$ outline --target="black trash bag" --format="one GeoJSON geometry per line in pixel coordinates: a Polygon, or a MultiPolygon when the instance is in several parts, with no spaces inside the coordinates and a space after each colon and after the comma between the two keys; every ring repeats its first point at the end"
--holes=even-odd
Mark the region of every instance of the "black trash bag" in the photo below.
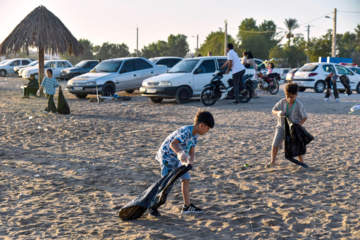
{"type": "Polygon", "coordinates": [[[146,210],[153,207],[157,208],[166,203],[167,195],[168,195],[175,181],[192,168],[190,164],[187,166],[181,166],[175,169],[160,179],[152,185],[145,191],[140,195],[127,204],[127,205],[120,209],[119,216],[122,220],[133,220],[138,218],[142,216],[146,210]]]}
{"type": "Polygon", "coordinates": [[[344,87],[346,91],[347,94],[350,95],[352,94],[352,90],[350,84],[350,79],[345,75],[341,75],[340,77],[340,81],[344,87]]]}
{"type": "Polygon", "coordinates": [[[61,86],[59,86],[58,100],[58,104],[57,109],[59,114],[70,114],[70,108],[64,96],[61,86]]]}
{"type": "Polygon", "coordinates": [[[293,162],[306,168],[308,167],[307,165],[295,159],[294,157],[304,155],[306,152],[306,145],[310,143],[314,138],[311,134],[307,132],[305,128],[298,124],[296,124],[292,122],[287,118],[285,120],[285,158],[293,162]]]}

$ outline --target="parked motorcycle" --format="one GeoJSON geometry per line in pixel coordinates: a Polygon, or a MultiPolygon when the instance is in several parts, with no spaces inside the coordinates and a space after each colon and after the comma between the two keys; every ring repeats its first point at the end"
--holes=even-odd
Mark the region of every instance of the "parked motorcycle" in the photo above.
{"type": "MultiPolygon", "coordinates": [[[[210,84],[205,85],[200,98],[203,105],[207,106],[211,106],[215,104],[218,100],[227,99],[233,99],[235,95],[234,92],[234,88],[232,79],[228,79],[228,86],[225,85],[221,80],[227,69],[223,69],[215,72],[214,76],[211,80],[210,84]]],[[[252,74],[248,74],[242,77],[243,82],[244,80],[245,90],[246,90],[244,94],[239,93],[239,98],[240,96],[239,102],[246,103],[250,101],[252,97],[253,84],[251,80],[252,74]]]]}
{"type": "Polygon", "coordinates": [[[258,88],[264,91],[266,91],[270,93],[271,95],[275,95],[277,94],[279,90],[279,86],[280,76],[278,73],[273,73],[266,76],[260,72],[256,75],[258,75],[258,88]]]}

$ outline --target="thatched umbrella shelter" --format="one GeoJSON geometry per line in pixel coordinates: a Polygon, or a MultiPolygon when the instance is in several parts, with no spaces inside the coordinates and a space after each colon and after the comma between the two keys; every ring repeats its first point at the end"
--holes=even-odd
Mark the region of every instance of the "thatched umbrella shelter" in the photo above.
{"type": "Polygon", "coordinates": [[[46,52],[52,54],[62,54],[67,52],[76,56],[83,54],[83,47],[60,20],[51,12],[43,6],[40,6],[36,8],[23,19],[0,45],[0,54],[4,54],[12,52],[26,51],[29,55],[29,48],[38,48],[39,56],[38,60],[39,62],[39,85],[44,77],[44,53],[46,52]]]}

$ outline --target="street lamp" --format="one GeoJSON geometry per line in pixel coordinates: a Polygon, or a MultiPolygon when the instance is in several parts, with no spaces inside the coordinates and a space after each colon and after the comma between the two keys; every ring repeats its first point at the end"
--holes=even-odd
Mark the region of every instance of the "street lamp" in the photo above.
{"type": "Polygon", "coordinates": [[[332,46],[332,57],[336,57],[336,24],[337,14],[337,10],[338,9],[334,8],[334,18],[332,18],[329,16],[325,16],[325,18],[333,19],[333,29],[332,46]]]}
{"type": "MultiPolygon", "coordinates": [[[[199,45],[198,47],[199,41],[199,36],[197,33],[196,37],[197,39],[196,48],[196,52],[195,56],[199,55],[198,54],[198,51],[199,47],[198,49],[199,45]]],[[[194,37],[196,36],[191,36],[194,37]]]]}

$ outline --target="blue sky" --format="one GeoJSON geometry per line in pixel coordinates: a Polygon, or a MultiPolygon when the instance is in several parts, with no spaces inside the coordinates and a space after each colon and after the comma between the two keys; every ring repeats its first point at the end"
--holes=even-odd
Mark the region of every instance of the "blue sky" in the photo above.
{"type": "Polygon", "coordinates": [[[332,28],[332,20],[321,16],[327,14],[332,17],[332,12],[336,7],[338,11],[337,32],[342,33],[353,30],[360,21],[360,13],[339,12],[348,11],[360,12],[360,0],[306,0],[296,1],[290,0],[286,1],[274,0],[268,1],[260,0],[254,1],[232,0],[225,1],[207,0],[121,0],[103,0],[99,1],[83,0],[20,0],[14,1],[0,0],[0,41],[2,42],[6,37],[23,18],[37,6],[44,5],[58,17],[60,18],[76,38],[87,38],[95,44],[100,44],[106,41],[127,44],[132,52],[136,47],[136,27],[139,26],[139,48],[158,40],[165,40],[169,34],[183,34],[187,35],[192,52],[196,46],[196,38],[191,36],[199,35],[200,44],[211,31],[217,31],[220,27],[224,28],[224,19],[228,20],[228,33],[236,37],[238,27],[243,19],[252,17],[259,23],[265,20],[273,20],[279,28],[284,28],[284,18],[296,18],[302,26],[294,32],[301,33],[307,36],[306,29],[307,22],[319,18],[309,23],[311,26],[310,37],[325,35],[327,29],[332,28]]]}

